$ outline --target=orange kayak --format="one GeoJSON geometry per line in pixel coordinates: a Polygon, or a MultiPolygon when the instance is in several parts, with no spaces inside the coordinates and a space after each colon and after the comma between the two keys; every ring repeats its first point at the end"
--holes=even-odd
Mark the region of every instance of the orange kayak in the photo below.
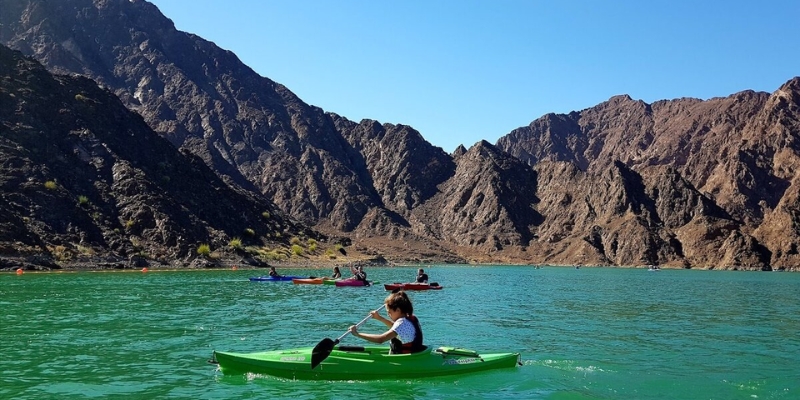
{"type": "Polygon", "coordinates": [[[293,284],[323,284],[323,279],[321,278],[294,278],[296,279],[292,279],[293,284]]]}

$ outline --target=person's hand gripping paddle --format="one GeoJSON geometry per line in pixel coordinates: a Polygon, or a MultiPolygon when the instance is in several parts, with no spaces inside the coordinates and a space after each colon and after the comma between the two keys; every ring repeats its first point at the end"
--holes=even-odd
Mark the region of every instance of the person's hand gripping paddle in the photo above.
{"type": "MultiPolygon", "coordinates": [[[[334,340],[326,338],[319,342],[312,350],[311,363],[311,368],[313,369],[317,366],[330,355],[334,347],[351,332],[349,330],[334,340]]],[[[372,317],[371,312],[369,315],[356,324],[357,329],[358,328],[372,317]]],[[[382,310],[386,307],[385,304],[374,311],[378,312],[382,310]]]]}

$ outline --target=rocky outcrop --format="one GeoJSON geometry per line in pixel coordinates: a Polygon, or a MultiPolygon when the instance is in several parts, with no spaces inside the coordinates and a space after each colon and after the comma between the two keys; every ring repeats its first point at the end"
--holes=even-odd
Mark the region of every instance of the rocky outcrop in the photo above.
{"type": "Polygon", "coordinates": [[[541,217],[535,210],[536,196],[536,174],[530,167],[496,148],[487,142],[481,141],[456,160],[456,169],[454,175],[440,186],[440,193],[414,211],[415,221],[426,221],[416,227],[419,233],[442,239],[457,246],[481,248],[491,252],[498,251],[508,246],[526,246],[533,236],[533,228],[542,222],[541,217]]]}
{"type": "Polygon", "coordinates": [[[322,219],[337,230],[350,231],[358,224],[370,208],[379,206],[380,200],[362,172],[363,158],[337,131],[331,119],[321,109],[306,104],[287,88],[257,74],[234,55],[197,36],[176,30],[172,22],[146,1],[97,0],[35,1],[22,3],[15,0],[2,0],[0,6],[3,10],[0,37],[3,43],[39,60],[53,72],[85,75],[114,92],[128,108],[139,113],[152,128],[175,145],[197,156],[228,181],[265,194],[284,211],[307,223],[316,224],[322,219]]]}
{"type": "Polygon", "coordinates": [[[45,254],[53,265],[36,261],[31,264],[53,267],[59,262],[110,263],[124,268],[135,257],[167,264],[196,257],[199,245],[207,244],[210,250],[225,250],[232,238],[240,238],[244,247],[286,243],[292,235],[320,238],[315,233],[293,222],[262,196],[226,184],[196,156],[183,153],[150,129],[140,116],[126,109],[115,95],[98,87],[97,83],[83,77],[53,76],[38,63],[23,57],[21,53],[0,46],[0,152],[0,249],[2,256],[25,260],[45,254]]]}
{"type": "MultiPolygon", "coordinates": [[[[769,233],[778,222],[791,237],[798,229],[789,227],[793,218],[783,212],[787,203],[784,198],[796,177],[798,148],[796,137],[799,132],[796,90],[798,78],[794,78],[773,94],[744,91],[728,97],[708,100],[684,99],[657,102],[651,105],[619,95],[595,107],[565,115],[548,115],[498,140],[498,146],[523,160],[536,166],[545,160],[565,160],[590,173],[609,169],[612,163],[620,163],[642,175],[648,181],[657,182],[666,171],[704,195],[698,204],[696,196],[671,198],[669,210],[656,213],[675,220],[665,226],[672,232],[670,236],[681,243],[686,263],[695,267],[737,269],[798,268],[791,246],[769,233]],[[712,219],[701,222],[686,219],[686,215],[695,214],[699,205],[704,209],[716,208],[712,219]],[[721,231],[717,228],[720,223],[726,228],[721,231]],[[703,257],[692,259],[692,253],[703,257]]],[[[663,192],[663,188],[648,195],[653,200],[663,192]]]]}
{"type": "Polygon", "coordinates": [[[402,215],[408,216],[412,210],[427,201],[438,192],[437,186],[453,176],[455,168],[453,160],[442,149],[431,145],[414,129],[403,125],[381,124],[372,120],[364,120],[358,124],[336,115],[332,114],[335,125],[357,152],[363,156],[364,167],[369,174],[368,180],[377,191],[384,206],[402,215]]]}

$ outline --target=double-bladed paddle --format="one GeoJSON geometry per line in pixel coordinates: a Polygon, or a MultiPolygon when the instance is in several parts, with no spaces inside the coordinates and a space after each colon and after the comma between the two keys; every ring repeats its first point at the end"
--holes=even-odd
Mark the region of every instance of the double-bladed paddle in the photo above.
{"type": "MultiPolygon", "coordinates": [[[[312,350],[311,363],[311,368],[313,369],[317,366],[330,355],[334,347],[345,337],[351,332],[349,330],[334,340],[326,338],[319,342],[312,350]]],[[[371,312],[369,315],[356,324],[357,329],[358,328],[372,317],[371,312]]],[[[379,308],[375,310],[377,313],[386,307],[385,303],[379,308]]]]}

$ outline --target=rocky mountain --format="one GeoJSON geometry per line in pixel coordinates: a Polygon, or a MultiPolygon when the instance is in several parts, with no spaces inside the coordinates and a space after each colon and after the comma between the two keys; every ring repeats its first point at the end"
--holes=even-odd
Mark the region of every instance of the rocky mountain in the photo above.
{"type": "MultiPolygon", "coordinates": [[[[728,97],[708,100],[684,99],[657,102],[651,105],[621,95],[597,106],[567,115],[547,115],[499,139],[497,146],[533,166],[548,161],[566,161],[589,173],[598,173],[620,163],[651,181],[656,181],[665,167],[704,197],[704,202],[723,210],[726,218],[732,222],[729,241],[744,245],[759,255],[751,267],[768,269],[768,265],[795,268],[798,264],[797,254],[792,245],[797,234],[794,198],[798,153],[797,137],[800,132],[798,98],[800,78],[793,78],[773,94],[744,91],[728,97]],[[785,239],[778,239],[775,230],[777,223],[785,239]]],[[[728,243],[711,246],[715,256],[706,255],[705,267],[727,262],[731,265],[746,264],[741,258],[755,260],[752,255],[747,257],[728,243]]],[[[688,212],[696,202],[679,196],[668,212],[688,212]]],[[[672,232],[691,232],[698,227],[685,218],[669,227],[672,232]]],[[[697,245],[709,239],[707,235],[693,232],[691,241],[697,245]]],[[[649,196],[665,194],[663,189],[649,196]]],[[[656,213],[661,218],[668,214],[656,213]]]]}
{"type": "Polygon", "coordinates": [[[280,211],[327,234],[347,236],[360,251],[399,261],[494,262],[614,265],[660,264],[673,267],[736,269],[798,269],[797,188],[798,78],[792,79],[773,94],[744,91],[726,98],[665,100],[649,104],[620,95],[594,107],[564,115],[548,114],[502,137],[494,146],[483,141],[448,154],[427,142],[413,127],[368,120],[358,122],[304,103],[287,88],[255,73],[234,55],[197,36],[179,31],[154,5],[142,0],[0,0],[0,42],[40,61],[50,72],[85,75],[116,95],[128,109],[138,113],[153,130],[183,152],[197,157],[234,190],[272,201],[280,211]]]}
{"type": "Polygon", "coordinates": [[[244,249],[249,246],[260,248],[285,246],[291,237],[322,238],[283,215],[273,204],[256,193],[227,185],[197,157],[179,150],[150,129],[140,116],[127,109],[113,93],[98,87],[96,82],[81,76],[54,76],[40,64],[4,46],[0,46],[0,220],[0,267],[25,267],[31,265],[58,267],[65,264],[96,263],[115,268],[138,267],[152,263],[184,265],[196,257],[202,244],[241,263],[264,264],[244,249]],[[239,246],[229,245],[235,239],[239,240],[239,246]]]}

